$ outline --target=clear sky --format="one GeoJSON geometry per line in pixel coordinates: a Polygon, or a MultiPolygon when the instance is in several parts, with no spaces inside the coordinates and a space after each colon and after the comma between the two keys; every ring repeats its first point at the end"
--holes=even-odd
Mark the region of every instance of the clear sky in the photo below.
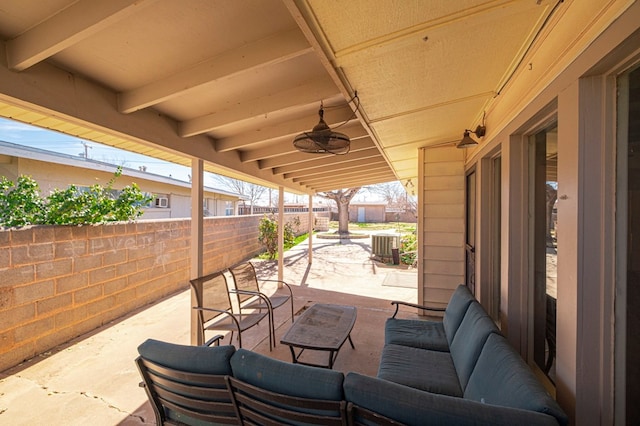
{"type": "MultiPolygon", "coordinates": [[[[88,141],[61,133],[48,130],[7,119],[0,118],[0,140],[8,142],[71,155],[86,155],[91,159],[101,161],[134,169],[145,166],[148,172],[160,175],[168,176],[185,181],[189,181],[190,168],[182,166],[145,156],[125,151],[97,143],[88,141]]],[[[206,185],[215,186],[210,180],[206,185]]]]}
{"type": "MultiPolygon", "coordinates": [[[[188,182],[191,169],[186,167],[104,145],[98,143],[85,140],[61,133],[48,130],[0,117],[0,140],[17,144],[70,155],[87,156],[91,159],[135,169],[145,165],[147,172],[171,177],[188,182]]],[[[356,196],[355,201],[379,201],[376,197],[364,190],[356,196]]],[[[219,183],[205,172],[205,186],[229,190],[233,190],[228,188],[221,188],[219,183]]],[[[289,202],[289,197],[294,195],[289,194],[285,196],[285,200],[289,202]]]]}

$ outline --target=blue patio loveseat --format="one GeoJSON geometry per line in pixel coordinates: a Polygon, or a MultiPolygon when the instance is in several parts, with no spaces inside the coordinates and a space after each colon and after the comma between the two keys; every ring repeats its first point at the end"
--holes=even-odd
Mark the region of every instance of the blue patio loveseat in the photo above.
{"type": "Polygon", "coordinates": [[[448,424],[465,425],[492,424],[563,425],[568,422],[566,415],[537,379],[520,356],[500,333],[495,324],[464,285],[457,288],[445,310],[443,321],[427,321],[395,318],[398,311],[385,323],[385,342],[376,379],[349,372],[345,380],[345,397],[351,402],[407,424],[448,424]]]}

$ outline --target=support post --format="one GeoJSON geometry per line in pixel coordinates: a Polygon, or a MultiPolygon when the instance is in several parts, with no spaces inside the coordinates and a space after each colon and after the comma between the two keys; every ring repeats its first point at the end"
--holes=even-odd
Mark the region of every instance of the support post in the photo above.
{"type": "MultiPolygon", "coordinates": [[[[203,272],[203,170],[203,160],[196,158],[192,158],[191,205],[191,257],[190,274],[192,279],[202,276],[203,272]]],[[[190,340],[192,345],[201,345],[204,343],[203,338],[203,333],[200,329],[198,318],[198,314],[196,310],[190,309],[190,340]]],[[[197,306],[198,302],[195,290],[191,288],[191,303],[190,307],[197,306]]],[[[198,290],[202,295],[202,287],[198,290]]]]}
{"type": "Polygon", "coordinates": [[[313,235],[314,223],[313,200],[313,195],[309,193],[308,198],[308,208],[309,212],[308,223],[308,242],[309,246],[308,251],[308,264],[312,264],[313,250],[312,252],[313,244],[313,235]]]}
{"type": "MultiPolygon", "coordinates": [[[[284,188],[281,186],[279,186],[279,197],[278,220],[278,280],[283,281],[284,254],[284,224],[285,226],[284,218],[284,188]]],[[[282,288],[283,286],[281,282],[278,283],[278,288],[282,288]]]]}

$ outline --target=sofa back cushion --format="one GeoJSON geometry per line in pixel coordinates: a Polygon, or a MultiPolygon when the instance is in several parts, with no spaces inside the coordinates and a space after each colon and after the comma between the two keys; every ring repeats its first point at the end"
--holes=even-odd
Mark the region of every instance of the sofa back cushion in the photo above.
{"type": "Polygon", "coordinates": [[[390,344],[394,344],[424,349],[449,352],[449,343],[441,321],[414,320],[406,319],[388,318],[385,323],[385,345],[390,344]]]}
{"type": "Polygon", "coordinates": [[[145,390],[153,407],[157,424],[171,423],[197,426],[205,424],[228,424],[237,422],[236,414],[230,399],[225,382],[225,377],[231,373],[230,359],[235,351],[235,346],[191,346],[174,344],[150,339],[138,346],[139,357],[135,360],[145,384],[145,390]]]}
{"type": "Polygon", "coordinates": [[[464,393],[469,377],[473,370],[484,345],[489,335],[493,333],[499,333],[497,326],[482,307],[477,301],[473,301],[469,306],[450,346],[450,352],[458,377],[461,389],[464,393]]]}
{"type": "Polygon", "coordinates": [[[462,398],[436,394],[427,392],[384,380],[351,372],[346,375],[344,383],[344,390],[347,401],[382,415],[409,426],[442,425],[454,425],[458,426],[473,425],[497,425],[558,426],[553,417],[536,412],[506,407],[493,406],[462,398]]]}
{"type": "Polygon", "coordinates": [[[459,285],[453,293],[444,313],[443,322],[444,330],[449,344],[450,346],[456,333],[462,321],[469,306],[475,299],[466,285],[459,285]]]}
{"type": "Polygon", "coordinates": [[[173,369],[185,371],[193,373],[223,375],[230,375],[232,372],[230,364],[230,360],[235,351],[235,347],[230,345],[226,346],[196,346],[182,345],[159,341],[152,339],[148,339],[138,347],[139,354],[144,358],[153,362],[173,369]]]}
{"type": "Polygon", "coordinates": [[[243,349],[238,349],[231,359],[231,365],[233,376],[249,384],[274,392],[297,397],[330,400],[344,400],[343,387],[344,376],[342,372],[280,361],[260,354],[243,349]]]}
{"type": "Polygon", "coordinates": [[[556,418],[559,424],[566,424],[568,420],[566,415],[537,379],[521,357],[502,335],[492,334],[485,344],[464,392],[464,398],[475,400],[486,404],[499,405],[535,411],[547,414],[556,418]]]}

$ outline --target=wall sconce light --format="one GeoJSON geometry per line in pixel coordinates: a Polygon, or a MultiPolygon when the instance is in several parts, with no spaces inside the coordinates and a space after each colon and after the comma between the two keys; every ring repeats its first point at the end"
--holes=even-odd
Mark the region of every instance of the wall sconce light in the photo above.
{"type": "MultiPolygon", "coordinates": [[[[329,153],[337,155],[342,155],[347,154],[350,150],[350,139],[347,135],[334,131],[328,126],[324,120],[324,108],[322,102],[319,111],[319,122],[311,131],[301,133],[294,138],[293,145],[298,151],[308,153],[329,153]]],[[[341,127],[355,116],[355,112],[359,107],[359,99],[356,91],[352,99],[347,102],[350,103],[355,100],[358,100],[358,104],[352,116],[347,121],[336,127],[341,127]]]]}
{"type": "Polygon", "coordinates": [[[457,144],[457,148],[467,148],[478,144],[478,142],[470,137],[470,133],[474,133],[478,137],[480,138],[486,135],[486,126],[482,125],[478,125],[475,131],[467,129],[465,129],[462,140],[457,144]]]}

